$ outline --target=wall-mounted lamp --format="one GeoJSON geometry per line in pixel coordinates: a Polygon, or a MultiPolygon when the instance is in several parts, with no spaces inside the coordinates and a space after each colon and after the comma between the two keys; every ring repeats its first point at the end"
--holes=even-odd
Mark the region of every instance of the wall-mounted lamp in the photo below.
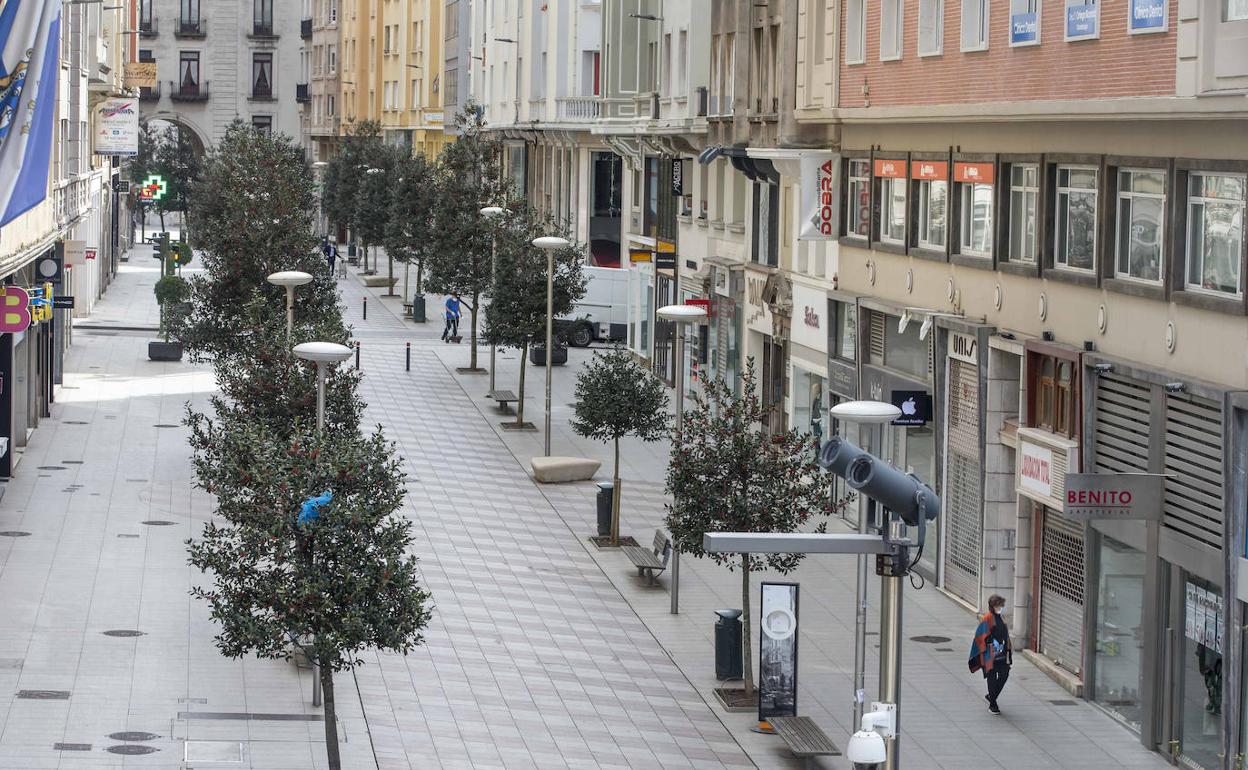
{"type": "Polygon", "coordinates": [[[926,339],[934,324],[934,318],[932,315],[928,315],[921,324],[919,334],[919,338],[921,341],[926,339]]]}
{"type": "Polygon", "coordinates": [[[507,43],[517,43],[516,39],[494,37],[494,42],[507,43]]]}
{"type": "Polygon", "coordinates": [[[911,319],[910,315],[908,311],[903,311],[900,317],[898,325],[898,334],[904,334],[906,329],[908,326],[911,319]]]}
{"type": "Polygon", "coordinates": [[[662,17],[651,14],[644,14],[630,13],[628,17],[639,19],[637,20],[652,21],[663,21],[662,17]]]}
{"type": "Polygon", "coordinates": [[[1186,387],[1185,383],[1181,382],[1169,382],[1164,385],[1165,392],[1170,393],[1180,393],[1185,391],[1186,387]]]}
{"type": "Polygon", "coordinates": [[[1093,369],[1099,374],[1104,374],[1112,372],[1113,368],[1112,364],[1101,362],[1093,365],[1093,369]]]}

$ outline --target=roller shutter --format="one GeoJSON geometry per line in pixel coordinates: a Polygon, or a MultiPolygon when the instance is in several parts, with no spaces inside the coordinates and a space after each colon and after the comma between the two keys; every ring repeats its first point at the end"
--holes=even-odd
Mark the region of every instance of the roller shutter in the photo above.
{"type": "Polygon", "coordinates": [[[980,576],[983,543],[982,484],[979,445],[979,379],[976,365],[949,358],[946,479],[945,560],[943,575],[945,589],[975,606],[979,604],[980,576]]]}
{"type": "Polygon", "coordinates": [[[1039,651],[1063,668],[1076,674],[1081,674],[1084,603],[1084,545],[1083,526],[1046,507],[1043,512],[1040,572],[1039,651]]]}

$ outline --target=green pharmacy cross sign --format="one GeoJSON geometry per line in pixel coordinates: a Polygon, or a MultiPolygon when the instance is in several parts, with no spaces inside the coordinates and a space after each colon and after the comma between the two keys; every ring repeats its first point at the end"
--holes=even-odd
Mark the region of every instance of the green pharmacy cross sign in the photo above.
{"type": "Polygon", "coordinates": [[[142,184],[140,188],[140,198],[144,200],[156,201],[164,197],[167,190],[167,183],[160,175],[152,174],[142,184]]]}

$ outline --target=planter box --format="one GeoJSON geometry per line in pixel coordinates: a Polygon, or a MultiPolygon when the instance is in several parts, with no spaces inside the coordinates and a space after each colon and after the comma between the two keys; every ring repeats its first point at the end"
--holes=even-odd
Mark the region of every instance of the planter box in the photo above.
{"type": "MultiPolygon", "coordinates": [[[[530,348],[529,359],[531,364],[535,366],[545,366],[546,361],[544,345],[539,345],[530,348]]],[[[555,344],[551,365],[556,366],[566,364],[568,357],[568,351],[566,345],[555,344]]]]}
{"type": "Polygon", "coordinates": [[[153,361],[172,362],[181,361],[183,353],[182,343],[175,341],[170,342],[158,341],[149,341],[148,348],[148,353],[149,359],[153,361]]]}

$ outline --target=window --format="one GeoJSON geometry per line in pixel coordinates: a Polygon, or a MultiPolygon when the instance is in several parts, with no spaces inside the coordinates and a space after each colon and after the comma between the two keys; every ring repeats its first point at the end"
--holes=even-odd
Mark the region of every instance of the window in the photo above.
{"type": "Polygon", "coordinates": [[[337,54],[336,45],[332,44],[328,46],[328,70],[331,75],[335,74],[337,70],[337,54]]]}
{"type": "Polygon", "coordinates": [[[445,39],[450,40],[458,37],[459,31],[459,0],[447,0],[444,18],[444,33],[445,39]]]}
{"type": "Polygon", "coordinates": [[[989,9],[988,0],[961,0],[962,5],[961,26],[961,50],[966,51],[984,50],[988,48],[988,23],[989,9]]]}
{"type": "Polygon", "coordinates": [[[257,115],[252,117],[252,126],[261,134],[265,136],[270,136],[272,132],[272,116],[265,116],[257,115]]]}
{"type": "Polygon", "coordinates": [[[1099,38],[1099,0],[1066,0],[1065,11],[1065,41],[1073,41],[1099,38]]]}
{"type": "Polygon", "coordinates": [[[1039,383],[1036,408],[1036,426],[1047,430],[1052,431],[1054,426],[1054,418],[1055,386],[1054,377],[1055,363],[1052,357],[1044,356],[1041,361],[1039,383]]]}
{"type": "Polygon", "coordinates": [[[1190,289],[1240,296],[1243,291],[1241,272],[1243,252],[1246,178],[1241,175],[1223,175],[1192,172],[1189,177],[1187,211],[1187,272],[1186,285],[1190,289]]]}
{"type": "Polygon", "coordinates": [[[327,98],[327,117],[334,117],[336,113],[335,108],[336,104],[334,95],[329,95],[327,98]]]}
{"type": "Polygon", "coordinates": [[[832,301],[834,315],[832,327],[834,337],[831,348],[833,356],[840,359],[850,361],[856,360],[857,331],[856,326],[856,307],[853,303],[832,301]]]}
{"type": "Polygon", "coordinates": [[[200,81],[200,74],[199,67],[200,63],[199,52],[181,52],[179,58],[179,70],[178,91],[183,94],[198,94],[200,81]]]}
{"type": "Polygon", "coordinates": [[[847,201],[846,235],[865,239],[869,237],[871,216],[870,203],[870,165],[868,159],[849,160],[847,178],[848,182],[847,201]]]}
{"type": "Polygon", "coordinates": [[[197,28],[199,24],[200,14],[200,9],[199,0],[181,0],[180,7],[180,23],[183,28],[197,28]]]}
{"type": "Polygon", "coordinates": [[[1073,437],[1077,425],[1075,385],[1075,365],[1072,361],[1050,355],[1031,352],[1029,356],[1030,365],[1035,384],[1029,419],[1029,425],[1063,436],[1073,437]]]}
{"type": "Polygon", "coordinates": [[[329,0],[329,22],[332,24],[337,22],[338,8],[338,0],[329,0]]]}
{"type": "Polygon", "coordinates": [[[1075,166],[1058,166],[1056,173],[1055,232],[1055,265],[1060,268],[1091,271],[1095,268],[1097,219],[1097,172],[1095,168],[1075,166]]]}
{"type": "Polygon", "coordinates": [[[918,36],[918,52],[920,56],[937,55],[942,52],[943,38],[943,0],[920,0],[919,7],[918,36]]]}
{"type": "Polygon", "coordinates": [[[846,16],[846,48],[845,59],[847,64],[860,64],[865,62],[865,0],[848,0],[846,16]]]}
{"type": "Polygon", "coordinates": [[[1248,20],[1248,0],[1224,0],[1223,17],[1223,21],[1237,21],[1248,20]]]}
{"type": "Polygon", "coordinates": [[[253,0],[254,4],[253,9],[254,35],[271,36],[274,34],[273,29],[273,0],[253,0]]]}
{"type": "Polygon", "coordinates": [[[899,328],[899,317],[886,314],[884,328],[884,366],[926,379],[928,373],[929,345],[936,335],[931,335],[926,341],[920,339],[920,324],[910,323],[903,333],[899,328]]]}
{"type": "Polygon", "coordinates": [[[686,89],[687,73],[688,51],[688,35],[686,30],[680,30],[678,38],[677,62],[675,67],[676,77],[675,91],[677,96],[681,96],[685,95],[686,89]]]}
{"type": "Polygon", "coordinates": [[[995,168],[992,162],[955,162],[954,167],[954,179],[958,189],[959,219],[959,253],[970,256],[989,257],[993,254],[993,212],[994,204],[993,187],[995,168]]]}
{"type": "Polygon", "coordinates": [[[1009,35],[1009,43],[1012,47],[1036,45],[1040,43],[1040,0],[1010,0],[1009,35]]]}
{"type": "Polygon", "coordinates": [[[383,54],[387,55],[391,53],[391,28],[388,24],[384,29],[383,54]]]}
{"type": "Polygon", "coordinates": [[[880,60],[896,60],[902,58],[902,47],[904,23],[903,19],[902,0],[882,0],[880,7],[880,60]]]}
{"type": "Polygon", "coordinates": [[[1116,275],[1121,278],[1160,283],[1164,250],[1165,172],[1158,170],[1121,170],[1118,174],[1118,201],[1115,239],[1116,263],[1116,275]]]}
{"type": "Polygon", "coordinates": [[[944,252],[947,243],[948,167],[946,162],[915,160],[912,164],[912,174],[916,181],[917,202],[918,204],[917,245],[921,248],[944,252]]]}
{"type": "Polygon", "coordinates": [[[152,8],[153,4],[153,0],[140,0],[140,18],[139,22],[141,31],[150,31],[154,25],[152,8]]]}
{"type": "Polygon", "coordinates": [[[1035,263],[1037,252],[1038,223],[1037,210],[1039,190],[1038,185],[1039,167],[1035,164],[1013,164],[1009,167],[1010,183],[1009,216],[1009,236],[1008,259],[1015,262],[1035,263]]]}
{"type": "Polygon", "coordinates": [[[272,98],[273,94],[272,81],[272,75],[273,57],[272,53],[254,53],[253,58],[252,85],[252,98],[272,98]]]}
{"type": "Polygon", "coordinates": [[[448,68],[445,73],[445,86],[442,90],[443,102],[444,106],[453,106],[458,104],[458,73],[457,68],[448,68]]]}

